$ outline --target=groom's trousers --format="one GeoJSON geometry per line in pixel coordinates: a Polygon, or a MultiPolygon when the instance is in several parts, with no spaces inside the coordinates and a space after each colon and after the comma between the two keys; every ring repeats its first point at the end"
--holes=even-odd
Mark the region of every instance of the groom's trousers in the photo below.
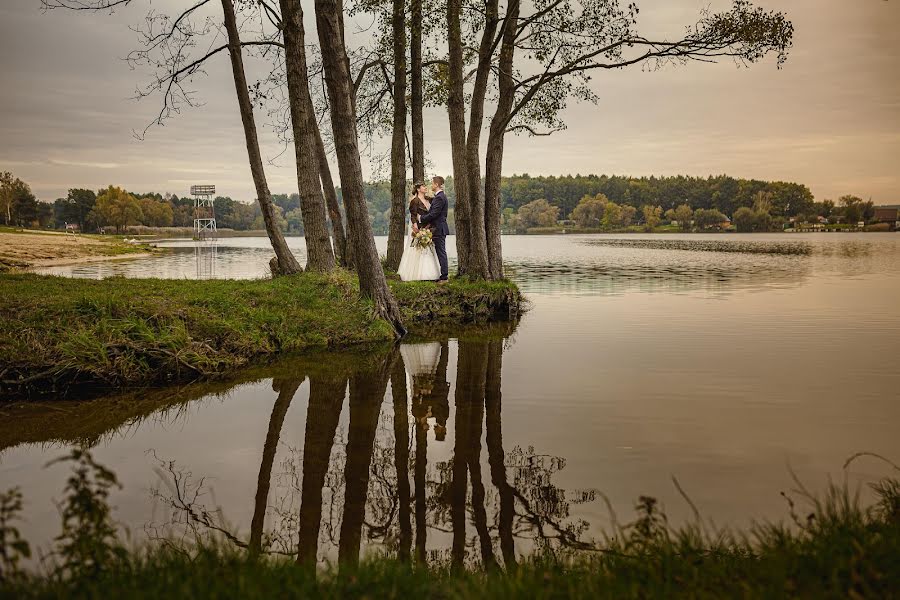
{"type": "Polygon", "coordinates": [[[442,280],[448,280],[448,260],[446,248],[446,236],[442,235],[433,236],[433,241],[438,259],[441,273],[439,278],[442,280]]]}

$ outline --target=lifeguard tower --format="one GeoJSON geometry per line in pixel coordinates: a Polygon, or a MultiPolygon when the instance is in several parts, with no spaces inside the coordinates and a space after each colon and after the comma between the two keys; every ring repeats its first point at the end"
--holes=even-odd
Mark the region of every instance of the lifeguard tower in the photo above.
{"type": "Polygon", "coordinates": [[[194,220],[194,237],[197,239],[215,239],[217,236],[217,228],[214,210],[214,205],[213,198],[215,194],[215,185],[192,185],[190,191],[194,198],[195,219],[194,220]]]}

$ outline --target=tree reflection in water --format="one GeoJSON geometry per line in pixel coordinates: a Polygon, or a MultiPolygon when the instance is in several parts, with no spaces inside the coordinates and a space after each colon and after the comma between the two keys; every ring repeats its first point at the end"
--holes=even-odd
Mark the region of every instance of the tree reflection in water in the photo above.
{"type": "Polygon", "coordinates": [[[536,454],[532,447],[505,450],[502,423],[502,356],[513,326],[459,338],[453,400],[453,451],[450,460],[428,462],[429,430],[434,429],[433,443],[445,444],[450,413],[450,340],[391,349],[351,361],[298,362],[273,380],[276,397],[263,447],[249,540],[227,527],[221,517],[198,503],[203,487],[167,462],[168,493],[155,492],[174,509],[170,525],[199,539],[226,539],[253,554],[294,555],[298,563],[315,564],[336,554],[341,565],[356,565],[364,546],[377,547],[403,561],[449,565],[453,568],[515,569],[517,556],[534,551],[585,550],[593,547],[585,537],[588,523],[570,516],[570,504],[594,501],[594,492],[578,492],[572,500],[551,479],[565,464],[563,458],[536,454]],[[302,450],[280,438],[283,424],[294,397],[305,381],[309,381],[307,415],[302,450]],[[485,483],[482,461],[482,435],[486,440],[490,484],[485,483]],[[349,410],[349,424],[344,432],[339,424],[345,400],[349,410]],[[284,456],[279,473],[273,474],[273,467],[279,446],[284,456]]]}

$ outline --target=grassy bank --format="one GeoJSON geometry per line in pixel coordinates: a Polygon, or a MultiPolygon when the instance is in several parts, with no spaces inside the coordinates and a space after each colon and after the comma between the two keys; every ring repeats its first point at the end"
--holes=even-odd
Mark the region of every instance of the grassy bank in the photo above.
{"type": "MultiPolygon", "coordinates": [[[[357,281],[350,273],[338,272],[331,275],[306,274],[272,280],[218,280],[204,281],[112,278],[100,281],[21,274],[0,274],[3,303],[0,307],[0,397],[22,397],[51,393],[64,396],[68,391],[177,382],[225,374],[255,358],[281,353],[389,342],[394,337],[388,324],[373,317],[371,304],[359,298],[357,281]]],[[[414,333],[432,325],[504,319],[521,309],[522,299],[514,283],[469,282],[455,279],[449,285],[391,282],[408,327],[414,333]]]]}
{"type": "Polygon", "coordinates": [[[212,541],[203,536],[161,540],[142,548],[126,549],[119,540],[107,498],[117,478],[80,450],[67,459],[75,463],[62,500],[63,529],[49,561],[37,572],[22,569],[20,563],[31,550],[15,528],[23,500],[15,490],[0,497],[0,598],[461,598],[895,598],[900,592],[900,480],[886,479],[872,485],[876,502],[865,507],[849,487],[832,485],[822,497],[797,491],[789,506],[793,524],[758,524],[743,532],[710,531],[698,521],[680,528],[671,527],[652,498],[639,498],[635,521],[618,528],[590,551],[546,552],[527,559],[505,551],[502,562],[486,570],[474,554],[454,565],[444,553],[431,554],[428,565],[413,565],[385,556],[322,570],[296,563],[292,556],[266,554],[252,559],[246,542],[237,537],[212,541]]]}

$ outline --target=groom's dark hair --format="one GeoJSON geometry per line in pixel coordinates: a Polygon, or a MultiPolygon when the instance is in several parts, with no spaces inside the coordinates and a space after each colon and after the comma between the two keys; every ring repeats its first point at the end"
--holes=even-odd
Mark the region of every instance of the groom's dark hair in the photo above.
{"type": "Polygon", "coordinates": [[[443,177],[441,176],[434,176],[432,180],[435,183],[440,186],[443,186],[445,181],[443,177]]]}

